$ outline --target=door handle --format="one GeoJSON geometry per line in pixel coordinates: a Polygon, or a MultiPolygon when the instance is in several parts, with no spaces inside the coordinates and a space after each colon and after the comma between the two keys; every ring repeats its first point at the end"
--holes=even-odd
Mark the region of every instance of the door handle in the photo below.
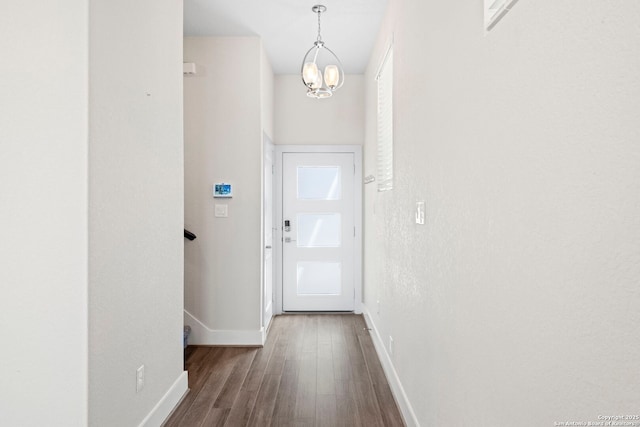
{"type": "Polygon", "coordinates": [[[273,247],[271,245],[267,245],[266,247],[265,245],[265,249],[270,249],[273,247]]]}

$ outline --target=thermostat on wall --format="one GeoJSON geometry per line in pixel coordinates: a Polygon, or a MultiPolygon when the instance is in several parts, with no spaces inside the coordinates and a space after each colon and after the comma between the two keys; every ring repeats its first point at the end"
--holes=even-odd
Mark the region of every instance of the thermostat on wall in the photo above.
{"type": "Polygon", "coordinates": [[[231,198],[232,196],[232,188],[231,184],[225,183],[216,183],[215,185],[214,183],[213,197],[218,198],[231,198]]]}

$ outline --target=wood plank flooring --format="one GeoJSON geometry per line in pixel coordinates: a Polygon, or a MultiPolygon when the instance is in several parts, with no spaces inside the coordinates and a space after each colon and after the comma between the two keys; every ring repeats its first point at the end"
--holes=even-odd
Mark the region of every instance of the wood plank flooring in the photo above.
{"type": "Polygon", "coordinates": [[[191,347],[187,348],[185,364],[189,374],[190,391],[163,426],[167,427],[226,426],[230,427],[257,426],[351,427],[398,426],[404,425],[379,361],[362,316],[347,314],[300,314],[274,317],[264,348],[220,347],[191,347]]]}

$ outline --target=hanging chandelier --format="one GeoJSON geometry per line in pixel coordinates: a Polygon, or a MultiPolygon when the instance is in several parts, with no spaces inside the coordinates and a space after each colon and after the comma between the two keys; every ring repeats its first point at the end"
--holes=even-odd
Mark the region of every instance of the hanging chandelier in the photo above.
{"type": "Polygon", "coordinates": [[[314,5],[311,10],[318,15],[318,32],[317,39],[312,47],[307,52],[302,62],[301,72],[302,80],[307,89],[307,96],[318,99],[331,97],[334,91],[340,88],[344,83],[344,72],[340,61],[333,51],[326,47],[321,36],[321,14],[328,9],[323,5],[314,5]]]}

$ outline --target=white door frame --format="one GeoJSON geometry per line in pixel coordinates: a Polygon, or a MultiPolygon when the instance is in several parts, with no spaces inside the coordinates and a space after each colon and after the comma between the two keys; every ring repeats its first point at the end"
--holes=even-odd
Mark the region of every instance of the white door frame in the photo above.
{"type": "Polygon", "coordinates": [[[269,231],[272,235],[271,247],[276,239],[275,229],[267,230],[267,227],[272,227],[275,223],[274,208],[271,213],[272,225],[264,224],[267,217],[266,212],[265,200],[269,197],[273,208],[274,194],[273,187],[275,184],[275,177],[273,173],[275,170],[275,147],[268,135],[263,132],[263,174],[262,178],[261,223],[262,232],[261,241],[261,253],[262,257],[261,272],[261,297],[260,302],[261,322],[263,337],[263,343],[266,338],[266,334],[272,317],[274,313],[274,296],[273,291],[275,276],[274,272],[276,259],[273,257],[275,248],[267,248],[266,236],[269,231]],[[273,168],[271,178],[272,187],[270,194],[267,193],[266,184],[266,178],[265,174],[269,172],[265,168],[268,158],[270,152],[272,166],[273,168]],[[267,251],[271,251],[271,260],[272,266],[270,278],[266,276],[267,273],[265,267],[267,251]],[[266,289],[267,280],[271,280],[271,295],[267,294],[266,289]],[[267,301],[271,301],[270,306],[267,301]]]}
{"type": "Polygon", "coordinates": [[[354,263],[354,277],[355,297],[354,312],[358,314],[362,312],[362,230],[363,223],[362,218],[362,195],[363,191],[362,176],[362,147],[358,145],[275,145],[275,172],[274,188],[275,198],[274,202],[276,212],[274,220],[276,229],[273,240],[274,246],[274,259],[276,274],[276,279],[273,285],[276,293],[275,314],[283,314],[283,298],[283,208],[283,177],[282,170],[284,153],[353,153],[355,166],[354,187],[354,221],[356,229],[354,263]]]}

